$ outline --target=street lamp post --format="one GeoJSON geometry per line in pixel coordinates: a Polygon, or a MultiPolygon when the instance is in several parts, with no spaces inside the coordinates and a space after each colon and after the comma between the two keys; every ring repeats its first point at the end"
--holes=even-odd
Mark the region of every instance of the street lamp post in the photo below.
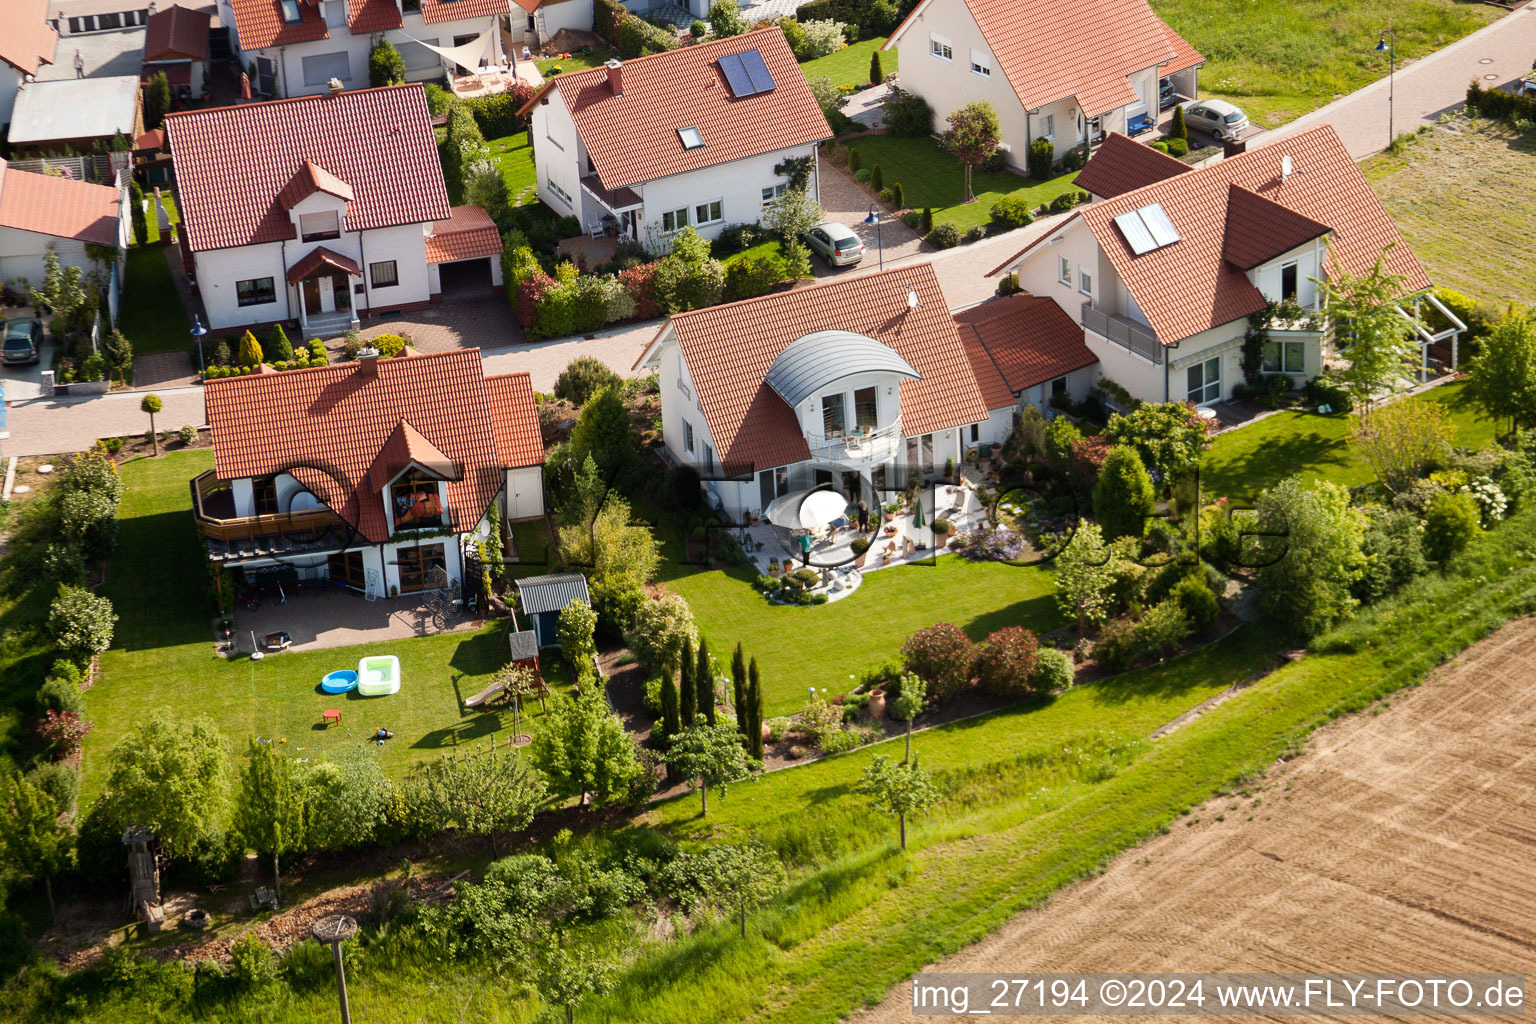
{"type": "Polygon", "coordinates": [[[1376,52],[1389,52],[1389,147],[1395,138],[1394,119],[1395,87],[1395,28],[1388,28],[1381,35],[1375,48],[1376,52]]]}
{"type": "Polygon", "coordinates": [[[194,325],[189,333],[196,339],[199,357],[200,377],[206,375],[206,369],[204,361],[203,344],[203,337],[210,332],[200,323],[200,314],[194,313],[194,325]]]}
{"type": "Polygon", "coordinates": [[[877,251],[879,262],[879,269],[883,272],[883,242],[881,228],[882,222],[879,209],[877,204],[872,203],[865,221],[866,224],[874,225],[877,230],[877,251]]]}

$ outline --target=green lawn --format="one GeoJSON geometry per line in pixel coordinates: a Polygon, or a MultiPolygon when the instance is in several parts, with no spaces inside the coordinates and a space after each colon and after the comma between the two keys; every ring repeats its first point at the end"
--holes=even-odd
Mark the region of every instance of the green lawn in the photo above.
{"type": "MultiPolygon", "coordinates": [[[[1201,468],[1201,487],[1208,494],[1250,500],[1289,475],[1299,475],[1306,481],[1325,478],[1350,488],[1371,481],[1372,470],[1350,452],[1347,442],[1349,416],[1335,414],[1324,416],[1309,412],[1283,411],[1217,437],[1201,468]]],[[[1464,385],[1454,381],[1425,393],[1428,399],[1448,405],[1456,431],[1453,443],[1459,447],[1480,448],[1493,442],[1496,425],[1464,396],[1464,385]]]]}
{"type": "Polygon", "coordinates": [[[777,240],[769,240],[757,244],[734,254],[721,258],[722,265],[728,268],[731,264],[748,259],[756,259],[768,256],[781,256],[782,246],[777,240]]]}
{"type": "Polygon", "coordinates": [[[1383,153],[1365,162],[1361,169],[1434,283],[1459,291],[1501,310],[1506,303],[1536,304],[1536,281],[1531,273],[1531,239],[1536,237],[1536,136],[1494,121],[1459,119],[1457,135],[1435,131],[1419,137],[1398,156],[1383,153]]]}
{"type": "Polygon", "coordinates": [[[507,180],[512,205],[536,201],[536,188],[537,182],[533,151],[525,132],[488,141],[493,161],[501,168],[507,180]]]}
{"type": "Polygon", "coordinates": [[[1160,16],[1208,59],[1199,73],[1200,95],[1225,97],[1242,107],[1255,124],[1273,128],[1388,74],[1388,54],[1374,50],[1381,32],[1388,26],[1395,26],[1397,62],[1420,57],[1444,46],[1505,14],[1499,8],[1456,0],[1296,0],[1281,3],[1256,3],[1251,0],[1153,0],[1152,6],[1160,16]]]}
{"type": "Polygon", "coordinates": [[[534,62],[542,75],[547,79],[553,74],[572,73],[601,67],[608,59],[618,55],[613,52],[599,49],[587,54],[577,52],[561,58],[539,59],[534,62]]]}
{"type": "Polygon", "coordinates": [[[135,356],[157,352],[190,349],[193,343],[189,333],[191,325],[174,284],[168,258],[177,254],[156,244],[129,249],[126,259],[125,280],[119,314],[119,328],[132,344],[135,356]]]}
{"type": "Polygon", "coordinates": [[[362,655],[380,651],[373,645],[282,653],[256,662],[244,657],[226,661],[214,655],[210,618],[203,594],[208,564],[193,535],[187,480],[213,464],[209,449],[126,463],[122,472],[128,487],[120,512],[120,540],[101,592],[113,600],[119,619],[114,646],[102,658],[103,677],[87,695],[88,715],[96,724],[85,745],[82,797],[94,796],[103,781],[104,752],[156,707],[173,707],[181,714],[208,713],[235,745],[254,735],[273,737],[298,757],[314,757],[358,743],[380,725],[398,734],[376,753],[393,776],[451,746],[505,735],[511,728],[511,713],[461,711],[458,699],[478,691],[506,661],[505,622],[477,630],[401,640],[387,646],[401,661],[401,693],[376,699],[320,694],[316,684],[327,671],[355,666],[362,655]],[[334,707],[343,710],[342,727],[318,728],[320,710],[334,707]]]}
{"type": "MultiPolygon", "coordinates": [[[[862,88],[869,85],[870,55],[886,42],[885,37],[876,37],[847,46],[833,54],[803,63],[801,68],[807,80],[818,77],[828,77],[835,86],[862,88]]],[[[898,52],[893,50],[881,54],[882,71],[887,75],[898,71],[898,52]]]]}
{"type": "Polygon", "coordinates": [[[963,203],[964,179],[962,166],[932,138],[900,138],[887,135],[862,137],[850,141],[850,147],[859,151],[863,169],[880,165],[885,186],[902,183],[906,206],[913,209],[932,208],[935,224],[951,223],[963,230],[975,225],[989,223],[992,203],[1006,195],[1019,195],[1032,206],[1038,206],[1073,188],[1076,173],[1068,173],[1042,183],[1006,171],[993,173],[976,172],[973,176],[974,203],[963,203]]]}

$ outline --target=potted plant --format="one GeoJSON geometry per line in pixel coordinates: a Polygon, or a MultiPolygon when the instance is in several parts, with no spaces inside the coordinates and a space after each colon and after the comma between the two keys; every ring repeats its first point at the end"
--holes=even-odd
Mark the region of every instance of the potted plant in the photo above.
{"type": "Polygon", "coordinates": [[[895,501],[887,502],[883,507],[884,519],[888,523],[893,521],[896,514],[901,507],[899,502],[895,501]]]}
{"type": "Polygon", "coordinates": [[[884,534],[888,537],[893,537],[897,531],[897,527],[893,524],[889,524],[884,527],[884,534]]]}
{"type": "Polygon", "coordinates": [[[858,567],[864,567],[871,541],[863,537],[858,537],[853,540],[851,544],[851,549],[854,555],[854,565],[858,567]]]}
{"type": "Polygon", "coordinates": [[[948,541],[948,537],[953,531],[953,526],[947,519],[939,518],[934,520],[932,527],[935,538],[935,549],[943,549],[948,541]]]}
{"type": "Polygon", "coordinates": [[[951,456],[946,458],[944,470],[944,478],[947,483],[954,480],[956,467],[954,458],[951,456]]]}
{"type": "Polygon", "coordinates": [[[874,688],[868,694],[869,698],[867,706],[872,719],[879,720],[883,718],[886,707],[886,697],[882,688],[874,688]]]}
{"type": "Polygon", "coordinates": [[[781,570],[780,563],[777,557],[770,558],[769,567],[769,575],[773,577],[778,577],[781,570]]]}

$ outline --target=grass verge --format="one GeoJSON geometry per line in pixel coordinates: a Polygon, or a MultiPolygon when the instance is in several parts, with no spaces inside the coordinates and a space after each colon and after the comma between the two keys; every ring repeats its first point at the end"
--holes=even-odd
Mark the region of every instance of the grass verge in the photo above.
{"type": "Polygon", "coordinates": [[[192,346],[191,325],[175,286],[166,250],[158,245],[131,248],[126,255],[125,279],[117,326],[132,344],[135,356],[165,351],[189,350],[192,346]]]}
{"type": "MultiPolygon", "coordinates": [[[[874,37],[845,47],[832,54],[803,63],[799,66],[808,80],[818,77],[828,77],[836,87],[861,89],[869,85],[870,55],[886,42],[886,37],[874,37]]],[[[880,55],[883,73],[887,75],[898,71],[898,52],[893,50],[880,55]]]]}

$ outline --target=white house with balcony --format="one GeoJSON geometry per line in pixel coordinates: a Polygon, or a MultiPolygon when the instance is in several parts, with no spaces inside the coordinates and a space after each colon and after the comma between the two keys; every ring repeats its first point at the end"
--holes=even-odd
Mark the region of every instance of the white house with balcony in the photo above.
{"type": "Polygon", "coordinates": [[[501,286],[500,237],[486,215],[476,207],[450,208],[422,85],[405,85],[170,114],[166,120],[183,228],[184,253],[213,329],[297,321],[305,337],[338,335],[367,316],[426,307],[456,282],[489,294],[501,286]]]}
{"type": "Polygon", "coordinates": [[[985,383],[979,377],[930,264],[924,263],[869,275],[835,279],[815,286],[676,315],[663,326],[636,363],[660,374],[664,439],[669,460],[698,468],[711,499],[734,518],[763,511],[776,497],[830,483],[852,501],[865,500],[873,509],[884,492],[903,489],[913,474],[923,478],[942,472],[948,459],[962,460],[967,448],[1002,440],[1013,425],[1014,397],[992,379],[985,383]]]}
{"type": "Polygon", "coordinates": [[[690,225],[707,238],[715,238],[726,225],[758,222],[764,209],[799,179],[812,195],[817,195],[816,146],[832,133],[779,27],[769,26],[738,36],[554,77],[522,109],[530,117],[540,201],[561,216],[577,216],[585,230],[638,241],[655,251],[664,251],[677,233],[690,225]]]}
{"type": "Polygon", "coordinates": [[[478,349],[416,354],[209,382],[205,389],[206,410],[214,441],[215,468],[191,480],[194,518],[213,563],[249,584],[326,579],[376,598],[438,589],[460,581],[469,547],[490,529],[487,514],[494,504],[503,523],[543,515],[542,467],[544,452],[528,373],[486,376],[478,349]]]}
{"type": "Polygon", "coordinates": [[[1088,139],[1095,143],[1111,132],[1134,133],[1153,129],[1159,112],[1160,81],[1167,79],[1177,95],[1193,98],[1197,92],[1196,76],[1204,58],[1156,16],[1146,0],[1102,0],[1091,4],[1047,3],[1020,4],[1009,0],[922,0],[882,46],[899,54],[899,85],[925,99],[935,112],[935,130],[942,130],[949,113],[974,101],[988,101],[998,114],[1006,163],[1024,170],[1032,141],[1050,139],[1057,159],[1088,139]]]}
{"type": "MultiPolygon", "coordinates": [[[[990,272],[1017,272],[1022,289],[1054,300],[1083,327],[1087,346],[1099,360],[1098,371],[1144,401],[1188,401],[1204,407],[1231,398],[1233,386],[1243,381],[1242,350],[1251,315],[1263,315],[1274,303],[1295,302],[1304,314],[1321,313],[1322,282],[1340,270],[1368,274],[1379,259],[1405,282],[1399,308],[1420,339],[1422,369],[1456,366],[1459,322],[1429,294],[1430,280],[1329,124],[1196,170],[1174,169],[1171,161],[1147,160],[1137,172],[1162,178],[1084,207],[990,272]],[[1432,332],[1418,315],[1420,301],[1435,305],[1453,326],[1432,332]]],[[[1286,375],[1298,386],[1317,374],[1337,352],[1323,317],[1278,318],[1271,312],[1262,354],[1262,373],[1286,375]]],[[[1105,147],[1101,156],[1125,161],[1123,147],[1105,147]]]]}
{"type": "MultiPolygon", "coordinates": [[[[482,65],[499,68],[514,57],[505,52],[501,28],[505,24],[514,43],[523,42],[536,15],[513,7],[510,0],[218,0],[223,23],[232,27],[231,40],[243,66],[255,65],[252,87],[259,95],[292,97],[326,93],[333,78],[349,89],[369,86],[368,58],[374,43],[386,39],[396,46],[405,62],[407,81],[424,82],[475,71],[482,65]]],[[[591,30],[591,0],[567,0],[561,6],[562,24],[591,30]]]]}

